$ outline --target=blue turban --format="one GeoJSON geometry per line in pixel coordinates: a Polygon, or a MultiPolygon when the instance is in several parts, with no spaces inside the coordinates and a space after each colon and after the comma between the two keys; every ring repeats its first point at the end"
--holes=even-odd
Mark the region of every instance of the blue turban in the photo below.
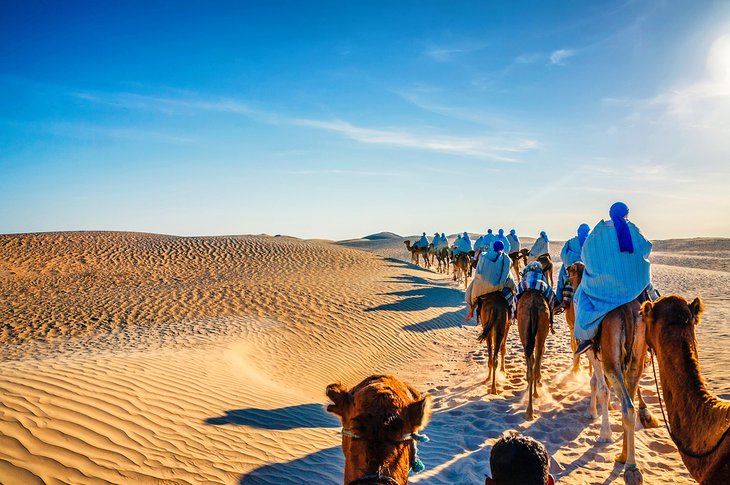
{"type": "Polygon", "coordinates": [[[514,236],[516,232],[515,229],[511,229],[510,232],[510,234],[514,236]]]}
{"type": "Polygon", "coordinates": [[[504,247],[504,244],[500,241],[498,240],[493,243],[493,248],[495,252],[503,251],[504,247]]]}
{"type": "Polygon", "coordinates": [[[549,242],[547,235],[545,231],[541,231],[540,234],[540,236],[545,238],[545,240],[549,242]]]}
{"type": "Polygon", "coordinates": [[[441,237],[444,238],[445,238],[445,233],[441,233],[441,237]]]}
{"type": "Polygon", "coordinates": [[[626,217],[629,212],[628,206],[621,202],[615,202],[610,209],[609,214],[616,230],[619,244],[620,251],[623,252],[633,253],[634,249],[632,240],[630,230],[626,221],[626,217]]]}
{"type": "Polygon", "coordinates": [[[498,232],[499,235],[502,236],[504,235],[504,231],[503,229],[499,229],[498,232]]]}
{"type": "Polygon", "coordinates": [[[587,225],[589,224],[582,223],[578,228],[577,233],[581,247],[585,244],[584,243],[588,236],[590,231],[590,226],[587,225]]]}
{"type": "Polygon", "coordinates": [[[492,232],[493,232],[491,228],[487,230],[488,234],[492,234],[492,232]]]}

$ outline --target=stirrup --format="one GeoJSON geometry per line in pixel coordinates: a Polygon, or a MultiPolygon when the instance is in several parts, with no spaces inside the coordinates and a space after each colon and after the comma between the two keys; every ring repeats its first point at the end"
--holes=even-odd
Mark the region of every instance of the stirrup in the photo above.
{"type": "Polygon", "coordinates": [[[592,349],[593,344],[592,340],[588,339],[580,341],[576,350],[573,354],[577,356],[582,354],[589,350],[591,347],[592,349]]]}

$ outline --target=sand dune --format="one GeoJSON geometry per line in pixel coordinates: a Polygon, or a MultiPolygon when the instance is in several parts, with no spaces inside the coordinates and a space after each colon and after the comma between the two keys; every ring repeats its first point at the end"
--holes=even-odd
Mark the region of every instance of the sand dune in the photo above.
{"type": "MultiPolygon", "coordinates": [[[[393,372],[436,397],[436,412],[427,430],[433,440],[421,449],[428,470],[411,481],[426,484],[483,483],[490,446],[503,431],[516,428],[543,441],[553,455],[553,471],[560,483],[622,483],[611,457],[620,448],[619,411],[612,411],[615,444],[597,445],[598,423],[583,417],[588,397],[587,374],[576,377],[566,373],[569,363],[567,328],[561,320],[556,336],[550,336],[545,360],[543,396],[537,400],[537,421],[523,421],[524,364],[516,331],[510,333],[507,375],[501,380],[499,397],[485,394],[485,351],[477,341],[475,324],[463,325],[463,292],[446,277],[403,263],[409,257],[400,237],[391,235],[336,244],[283,237],[245,236],[188,238],[134,233],[84,232],[0,236],[0,418],[0,482],[4,484],[51,483],[341,483],[343,460],[339,446],[338,421],[323,411],[325,385],[336,380],[352,385],[373,372],[393,372]]],[[[656,285],[664,291],[706,298],[707,314],[698,330],[703,371],[715,393],[730,397],[730,382],[723,371],[730,363],[727,351],[727,257],[715,265],[696,262],[726,250],[722,241],[700,246],[663,246],[654,266],[656,285]]],[[[637,432],[637,455],[647,483],[692,483],[664,428],[637,432]]],[[[642,382],[651,409],[659,415],[653,381],[647,375],[642,382]]]]}

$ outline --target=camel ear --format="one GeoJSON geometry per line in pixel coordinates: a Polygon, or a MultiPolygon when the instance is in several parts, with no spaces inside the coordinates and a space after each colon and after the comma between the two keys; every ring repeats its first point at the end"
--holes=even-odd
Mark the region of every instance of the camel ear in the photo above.
{"type": "Polygon", "coordinates": [[[702,300],[697,296],[689,306],[690,312],[692,313],[694,322],[695,325],[700,323],[700,317],[704,310],[704,304],[702,300]]]}
{"type": "Polygon", "coordinates": [[[653,319],[653,301],[648,300],[642,304],[640,312],[643,320],[647,323],[651,323],[653,319]]]}
{"type": "Polygon", "coordinates": [[[330,400],[334,403],[327,406],[327,411],[344,418],[352,404],[352,396],[346,388],[340,383],[333,383],[326,387],[326,394],[330,400]]]}
{"type": "Polygon", "coordinates": [[[406,416],[414,431],[418,431],[427,425],[430,419],[432,399],[430,395],[425,395],[424,397],[408,405],[404,413],[406,416]]]}

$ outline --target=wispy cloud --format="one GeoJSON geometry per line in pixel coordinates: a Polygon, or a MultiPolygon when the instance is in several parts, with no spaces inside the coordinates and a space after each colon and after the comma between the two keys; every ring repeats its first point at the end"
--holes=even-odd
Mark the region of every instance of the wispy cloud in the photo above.
{"type": "Polygon", "coordinates": [[[179,98],[170,98],[123,93],[102,94],[96,93],[73,93],[81,99],[108,104],[129,109],[137,109],[158,110],[170,112],[185,110],[230,113],[243,115],[267,124],[296,126],[332,132],[362,143],[384,145],[457,155],[502,162],[518,162],[514,155],[537,149],[539,145],[537,141],[527,137],[511,135],[481,136],[454,136],[430,131],[422,133],[406,129],[379,129],[360,126],[340,119],[322,120],[289,116],[254,108],[239,100],[227,98],[207,99],[179,98]]]}
{"type": "Polygon", "coordinates": [[[549,57],[550,64],[553,65],[563,66],[566,65],[566,60],[576,55],[578,51],[571,49],[560,49],[552,52],[549,57]]]}
{"type": "Polygon", "coordinates": [[[543,58],[543,54],[535,52],[531,53],[524,53],[516,57],[513,62],[517,64],[531,64],[539,61],[543,58]]]}
{"type": "Polygon", "coordinates": [[[100,137],[128,141],[155,142],[169,144],[193,144],[197,140],[193,138],[174,134],[135,128],[112,126],[94,125],[86,123],[64,122],[24,122],[6,121],[5,124],[47,133],[56,136],[84,139],[100,137]]]}
{"type": "Polygon", "coordinates": [[[438,62],[446,62],[451,60],[456,56],[462,54],[476,52],[481,50],[487,47],[487,44],[483,43],[467,43],[462,45],[448,46],[430,46],[423,52],[426,56],[438,62]]]}

